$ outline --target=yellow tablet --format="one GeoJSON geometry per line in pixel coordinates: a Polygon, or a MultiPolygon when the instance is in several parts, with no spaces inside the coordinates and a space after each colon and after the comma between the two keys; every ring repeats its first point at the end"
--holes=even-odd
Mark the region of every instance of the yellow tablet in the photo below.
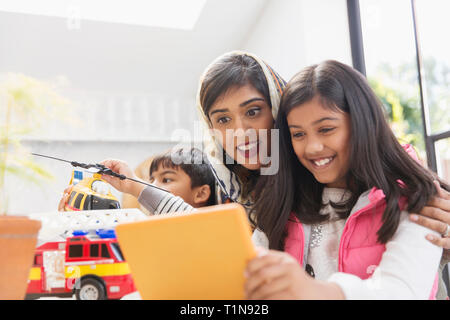
{"type": "Polygon", "coordinates": [[[195,300],[213,300],[244,299],[244,271],[248,261],[255,257],[256,253],[251,238],[251,230],[244,208],[238,204],[226,204],[199,209],[193,213],[184,214],[151,216],[148,220],[137,222],[121,224],[116,227],[116,234],[125,259],[129,265],[133,279],[142,299],[195,300]]]}

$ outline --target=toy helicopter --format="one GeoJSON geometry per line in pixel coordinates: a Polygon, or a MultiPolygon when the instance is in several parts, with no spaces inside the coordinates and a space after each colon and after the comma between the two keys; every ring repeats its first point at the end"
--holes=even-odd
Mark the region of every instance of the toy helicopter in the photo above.
{"type": "Polygon", "coordinates": [[[108,209],[120,209],[120,203],[116,197],[111,192],[108,184],[101,178],[101,174],[95,172],[92,177],[83,177],[83,171],[73,170],[71,179],[69,184],[73,185],[68,202],[65,206],[65,211],[93,210],[108,209]]]}
{"type": "Polygon", "coordinates": [[[81,167],[94,175],[91,177],[83,177],[83,172],[78,170],[73,170],[70,182],[73,187],[68,202],[65,206],[65,211],[97,210],[106,209],[120,209],[120,204],[117,198],[112,195],[109,186],[105,180],[101,179],[101,175],[109,175],[118,178],[122,180],[126,179],[146,185],[157,189],[164,190],[153,185],[126,176],[115,172],[101,164],[86,164],[35,153],[31,153],[32,155],[69,163],[74,167],[81,167]]]}

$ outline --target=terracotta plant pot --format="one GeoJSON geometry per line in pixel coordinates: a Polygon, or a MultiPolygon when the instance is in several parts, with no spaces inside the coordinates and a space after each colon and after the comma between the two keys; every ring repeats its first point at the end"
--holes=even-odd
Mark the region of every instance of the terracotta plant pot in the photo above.
{"type": "Polygon", "coordinates": [[[37,241],[38,233],[41,227],[41,221],[32,220],[27,217],[17,216],[0,216],[0,300],[20,300],[25,298],[30,269],[33,263],[37,241]]]}

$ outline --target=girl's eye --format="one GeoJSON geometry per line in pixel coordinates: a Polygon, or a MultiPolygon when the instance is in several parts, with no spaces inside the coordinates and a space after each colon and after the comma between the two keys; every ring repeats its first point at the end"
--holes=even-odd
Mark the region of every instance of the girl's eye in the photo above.
{"type": "Polygon", "coordinates": [[[329,128],[322,128],[318,131],[321,133],[327,133],[332,131],[336,128],[332,127],[327,127],[329,128]]]}
{"type": "Polygon", "coordinates": [[[172,181],[172,179],[167,178],[163,178],[162,182],[165,183],[173,182],[172,181]]]}
{"type": "Polygon", "coordinates": [[[253,117],[259,114],[261,110],[259,109],[261,108],[251,108],[253,109],[249,109],[247,112],[247,115],[251,117],[253,117]]]}

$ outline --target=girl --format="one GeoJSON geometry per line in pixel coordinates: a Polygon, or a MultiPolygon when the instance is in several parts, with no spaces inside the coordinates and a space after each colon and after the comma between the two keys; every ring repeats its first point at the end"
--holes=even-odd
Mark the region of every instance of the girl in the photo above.
{"type": "Polygon", "coordinates": [[[261,178],[256,189],[260,197],[255,207],[257,214],[256,226],[268,237],[269,248],[286,251],[286,253],[273,250],[262,254],[248,264],[246,290],[250,299],[316,299],[376,299],[401,299],[434,297],[436,292],[436,277],[442,250],[425,239],[428,230],[408,220],[408,212],[419,212],[436,193],[433,175],[409,156],[397,141],[384,118],[381,105],[364,77],[350,67],[335,61],[327,61],[303,70],[290,81],[283,95],[276,126],[280,131],[280,168],[278,174],[261,178]]]}

